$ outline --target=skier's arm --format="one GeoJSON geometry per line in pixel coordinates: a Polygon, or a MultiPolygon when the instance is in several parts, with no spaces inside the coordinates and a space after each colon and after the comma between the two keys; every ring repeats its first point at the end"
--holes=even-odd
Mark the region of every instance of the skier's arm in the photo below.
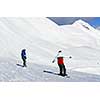
{"type": "Polygon", "coordinates": [[[64,58],[67,58],[71,59],[73,57],[71,56],[67,57],[66,55],[64,58]]]}
{"type": "Polygon", "coordinates": [[[53,61],[51,62],[54,63],[55,62],[57,57],[58,57],[59,53],[55,56],[55,57],[53,61]]]}

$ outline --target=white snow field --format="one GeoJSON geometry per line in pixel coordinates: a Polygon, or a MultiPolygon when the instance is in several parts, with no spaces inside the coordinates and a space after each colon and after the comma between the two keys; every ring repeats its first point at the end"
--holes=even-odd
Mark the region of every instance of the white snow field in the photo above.
{"type": "Polygon", "coordinates": [[[76,21],[76,22],[71,25],[67,25],[59,26],[58,25],[47,18],[24,18],[18,17],[20,18],[11,17],[5,18],[7,17],[1,17],[0,20],[0,82],[100,82],[100,31],[95,29],[87,23],[81,20],[76,21]],[[70,76],[70,78],[54,75],[54,73],[59,73],[59,68],[57,64],[58,63],[52,63],[52,61],[56,55],[58,51],[58,50],[62,50],[65,57],[64,61],[66,66],[67,72],[70,76]],[[24,47],[26,49],[27,59],[27,68],[25,68],[21,67],[22,63],[21,56],[21,51],[24,47]],[[42,71],[44,71],[45,70],[49,72],[47,73],[42,71]],[[68,56],[72,56],[71,60],[68,56]]]}

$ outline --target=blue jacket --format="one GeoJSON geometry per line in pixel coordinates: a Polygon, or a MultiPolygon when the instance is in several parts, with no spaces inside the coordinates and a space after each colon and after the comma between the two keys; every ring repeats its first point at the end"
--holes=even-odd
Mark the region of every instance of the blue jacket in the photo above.
{"type": "Polygon", "coordinates": [[[26,50],[24,48],[21,53],[21,55],[22,59],[26,59],[26,50]]]}

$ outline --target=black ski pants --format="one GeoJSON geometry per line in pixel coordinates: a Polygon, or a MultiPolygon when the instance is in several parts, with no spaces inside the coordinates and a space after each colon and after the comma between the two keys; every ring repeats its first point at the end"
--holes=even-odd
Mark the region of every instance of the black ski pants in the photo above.
{"type": "Polygon", "coordinates": [[[23,66],[26,66],[26,59],[24,58],[22,58],[23,62],[23,66]]]}
{"type": "Polygon", "coordinates": [[[66,75],[66,69],[64,64],[58,64],[60,71],[60,75],[66,75]]]}

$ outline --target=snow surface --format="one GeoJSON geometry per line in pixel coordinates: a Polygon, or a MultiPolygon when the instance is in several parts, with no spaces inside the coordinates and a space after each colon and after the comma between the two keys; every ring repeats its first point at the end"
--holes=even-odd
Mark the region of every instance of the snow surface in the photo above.
{"type": "Polygon", "coordinates": [[[30,81],[35,82],[90,82],[94,81],[96,82],[100,81],[100,31],[95,29],[87,23],[81,20],[76,21],[76,22],[71,25],[67,25],[59,26],[58,25],[47,18],[12,18],[14,17],[7,18],[4,17],[0,18],[0,50],[1,48],[0,55],[0,81],[9,82],[9,81],[14,82],[26,82],[30,81]],[[62,50],[64,55],[65,55],[65,63],[67,71],[67,72],[70,76],[70,78],[58,76],[59,75],[55,75],[51,74],[54,72],[55,73],[59,73],[59,69],[57,63],[52,63],[52,61],[56,55],[58,51],[58,50],[62,50]],[[27,60],[27,68],[20,67],[22,66],[22,61],[20,56],[22,48],[26,48],[27,60]],[[47,73],[43,72],[44,70],[48,71],[52,73],[47,73]],[[72,56],[71,60],[68,56],[72,56]]]}

